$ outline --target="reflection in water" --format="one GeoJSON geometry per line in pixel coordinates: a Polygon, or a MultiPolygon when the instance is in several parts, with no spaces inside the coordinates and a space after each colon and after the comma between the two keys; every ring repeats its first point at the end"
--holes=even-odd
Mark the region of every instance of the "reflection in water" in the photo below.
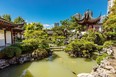
{"type": "Polygon", "coordinates": [[[39,77],[37,76],[44,77],[77,77],[75,76],[79,73],[86,72],[90,72],[92,69],[95,64],[96,66],[96,62],[94,61],[90,61],[88,62],[81,58],[71,58],[64,52],[56,52],[54,53],[58,55],[58,57],[55,57],[55,59],[51,61],[51,58],[53,58],[53,56],[50,57],[50,62],[49,60],[47,61],[44,60],[40,62],[36,62],[32,63],[30,67],[27,69],[32,73],[34,77],[39,77]]]}
{"type": "Polygon", "coordinates": [[[32,63],[28,63],[21,65],[19,65],[11,67],[1,70],[0,71],[0,77],[20,77],[20,76],[23,71],[23,70],[28,69],[34,77],[77,77],[75,76],[79,73],[86,72],[90,72],[94,65],[96,65],[96,62],[94,61],[90,61],[88,62],[81,58],[71,58],[66,54],[68,53],[62,52],[55,52],[53,56],[51,56],[48,58],[41,61],[34,62],[32,63]],[[4,75],[7,73],[6,72],[8,72],[7,75],[8,76],[4,75]],[[14,70],[16,71],[13,71],[14,70]]]}
{"type": "Polygon", "coordinates": [[[22,65],[13,65],[9,67],[2,70],[0,70],[0,77],[20,77],[24,70],[28,68],[31,64],[32,63],[26,63],[22,65]]]}

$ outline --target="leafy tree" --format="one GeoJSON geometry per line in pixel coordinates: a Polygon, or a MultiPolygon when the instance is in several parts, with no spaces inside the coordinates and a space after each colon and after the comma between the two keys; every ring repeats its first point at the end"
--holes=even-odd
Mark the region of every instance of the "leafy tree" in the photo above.
{"type": "Polygon", "coordinates": [[[11,22],[11,16],[9,14],[5,14],[1,17],[3,18],[7,21],[11,22]]]}
{"type": "Polygon", "coordinates": [[[14,19],[14,23],[19,24],[25,23],[25,20],[21,17],[20,16],[14,19]]]}
{"type": "Polygon", "coordinates": [[[70,20],[68,19],[60,21],[61,24],[65,26],[68,26],[70,24],[70,20]]]}
{"type": "Polygon", "coordinates": [[[27,24],[26,27],[24,34],[25,40],[23,40],[23,46],[24,52],[31,52],[36,49],[38,48],[43,49],[48,49],[50,48],[46,45],[48,45],[47,40],[48,39],[47,36],[46,32],[43,30],[41,29],[43,29],[43,25],[40,23],[29,23],[31,24],[27,24]]]}
{"type": "Polygon", "coordinates": [[[30,23],[26,25],[26,27],[27,25],[26,30],[42,30],[43,29],[43,25],[40,23],[30,23]]]}
{"type": "Polygon", "coordinates": [[[112,8],[110,9],[111,13],[111,15],[116,15],[116,0],[114,0],[114,4],[112,8]]]}
{"type": "Polygon", "coordinates": [[[104,53],[103,54],[97,57],[96,60],[97,64],[100,64],[102,60],[104,60],[107,56],[108,58],[108,54],[104,53]]]}
{"type": "Polygon", "coordinates": [[[113,40],[111,39],[116,39],[116,0],[115,0],[114,5],[111,9],[110,11],[111,11],[107,18],[108,19],[104,22],[103,26],[104,24],[104,29],[106,36],[107,34],[107,38],[109,41],[109,39],[113,40]]]}

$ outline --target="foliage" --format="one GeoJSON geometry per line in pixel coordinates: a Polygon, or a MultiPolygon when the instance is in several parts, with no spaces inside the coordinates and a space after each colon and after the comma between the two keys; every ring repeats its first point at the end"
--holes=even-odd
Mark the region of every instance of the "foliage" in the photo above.
{"type": "MultiPolygon", "coordinates": [[[[72,42],[66,46],[65,51],[74,55],[78,57],[82,57],[91,58],[94,54],[94,52],[98,52],[98,46],[92,42],[90,42],[86,40],[76,40],[72,42]]],[[[100,49],[99,48],[99,50],[100,50],[100,49]]]]}
{"type": "Polygon", "coordinates": [[[11,16],[9,14],[5,14],[1,17],[7,21],[11,22],[11,16]]]}
{"type": "Polygon", "coordinates": [[[70,19],[61,20],[60,23],[61,25],[60,26],[56,26],[51,29],[57,34],[57,37],[59,35],[64,36],[64,30],[66,29],[68,32],[69,37],[70,35],[70,30],[77,30],[82,31],[86,29],[86,27],[78,24],[74,16],[72,17],[68,18],[70,19]]]}
{"type": "Polygon", "coordinates": [[[48,38],[48,37],[47,33],[43,30],[41,29],[43,29],[43,25],[39,23],[29,23],[31,24],[27,24],[26,27],[24,34],[25,38],[25,40],[23,40],[23,42],[22,47],[23,51],[27,53],[28,52],[32,52],[37,49],[39,48],[40,49],[44,49],[48,51],[49,51],[48,38]]]}
{"type": "Polygon", "coordinates": [[[104,24],[104,33],[106,34],[107,38],[107,40],[116,40],[116,0],[115,1],[113,7],[109,10],[111,11],[107,18],[108,19],[104,22],[103,26],[104,24]]]}
{"type": "Polygon", "coordinates": [[[41,49],[39,48],[35,50],[34,51],[32,54],[35,54],[39,56],[39,57],[44,56],[44,57],[48,55],[48,51],[44,50],[46,49],[41,49]]]}
{"type": "Polygon", "coordinates": [[[104,53],[102,55],[98,56],[96,60],[97,64],[100,64],[102,60],[106,58],[107,56],[108,58],[108,54],[104,53]]]}
{"type": "Polygon", "coordinates": [[[104,41],[105,43],[105,38],[106,38],[104,34],[99,33],[101,32],[96,32],[90,31],[89,32],[83,35],[82,39],[83,39],[96,43],[94,44],[103,45],[104,41]]]}
{"type": "Polygon", "coordinates": [[[106,41],[103,46],[103,47],[107,48],[113,45],[113,42],[111,41],[106,41]]]}
{"type": "Polygon", "coordinates": [[[14,19],[14,23],[19,24],[25,23],[25,20],[21,17],[20,16],[14,19]]]}
{"type": "Polygon", "coordinates": [[[26,39],[31,39],[32,38],[37,39],[35,38],[46,39],[47,37],[47,35],[44,31],[40,30],[31,31],[29,30],[25,30],[25,31],[24,35],[26,39]]]}
{"type": "Polygon", "coordinates": [[[64,41],[65,37],[63,36],[58,36],[56,39],[56,44],[59,46],[63,46],[64,45],[64,41]]]}
{"type": "Polygon", "coordinates": [[[28,39],[33,38],[37,38],[42,36],[46,34],[45,33],[42,29],[43,29],[43,25],[39,23],[31,23],[27,25],[26,24],[26,29],[24,33],[25,38],[28,39]]]}
{"type": "Polygon", "coordinates": [[[111,13],[111,15],[116,15],[116,0],[114,0],[114,4],[112,8],[110,9],[111,13]]]}
{"type": "Polygon", "coordinates": [[[28,25],[27,23],[26,30],[32,30],[30,31],[37,30],[42,30],[43,29],[43,25],[40,23],[29,23],[28,25]]]}
{"type": "Polygon", "coordinates": [[[64,45],[64,41],[65,37],[63,36],[55,36],[55,35],[51,37],[52,44],[53,43],[54,43],[59,46],[60,46],[64,45]]]}
{"type": "Polygon", "coordinates": [[[22,52],[22,50],[20,48],[11,46],[9,46],[5,48],[2,50],[2,54],[3,52],[7,58],[8,56],[10,58],[15,56],[19,56],[22,52]]]}
{"type": "Polygon", "coordinates": [[[36,49],[38,48],[39,43],[37,39],[32,39],[34,38],[30,39],[27,39],[23,41],[22,48],[23,53],[31,52],[36,49]]]}

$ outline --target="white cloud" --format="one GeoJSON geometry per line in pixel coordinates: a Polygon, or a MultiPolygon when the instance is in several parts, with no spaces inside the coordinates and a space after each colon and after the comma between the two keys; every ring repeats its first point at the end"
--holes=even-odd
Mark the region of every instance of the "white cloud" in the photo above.
{"type": "Polygon", "coordinates": [[[54,25],[55,24],[43,24],[44,28],[52,28],[54,25]]]}

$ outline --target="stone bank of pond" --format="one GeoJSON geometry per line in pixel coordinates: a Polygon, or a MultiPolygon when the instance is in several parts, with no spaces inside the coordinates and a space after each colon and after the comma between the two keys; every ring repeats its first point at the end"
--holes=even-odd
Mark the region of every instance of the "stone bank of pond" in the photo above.
{"type": "Polygon", "coordinates": [[[94,61],[85,61],[85,59],[81,58],[70,58],[67,53],[63,52],[55,52],[53,53],[57,54],[57,57],[56,58],[50,57],[41,61],[32,62],[23,64],[24,65],[17,65],[11,66],[2,70],[0,70],[0,77],[20,77],[23,72],[25,69],[29,70],[34,77],[77,77],[76,75],[79,73],[91,72],[92,68],[96,65],[96,62],[94,61]]]}

